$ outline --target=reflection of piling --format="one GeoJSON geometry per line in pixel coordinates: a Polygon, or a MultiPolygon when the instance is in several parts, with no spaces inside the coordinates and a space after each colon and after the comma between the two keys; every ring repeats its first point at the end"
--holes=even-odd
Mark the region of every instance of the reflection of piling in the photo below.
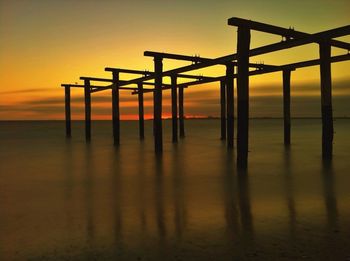
{"type": "Polygon", "coordinates": [[[84,87],[85,105],[85,131],[86,141],[90,141],[91,139],[91,95],[90,80],[86,80],[84,81],[85,89],[84,87]]]}
{"type": "Polygon", "coordinates": [[[290,107],[290,83],[291,71],[287,69],[283,71],[283,106],[284,126],[284,143],[286,146],[290,145],[290,141],[291,135],[290,136],[291,130],[290,107]]]}
{"type": "Polygon", "coordinates": [[[227,63],[226,66],[226,83],[227,103],[227,145],[229,149],[233,148],[234,144],[234,88],[233,84],[234,78],[233,80],[234,67],[232,63],[227,63]]]}
{"type": "Polygon", "coordinates": [[[326,42],[322,42],[319,46],[320,58],[320,65],[321,87],[321,101],[322,123],[322,153],[323,159],[328,160],[332,158],[333,144],[333,126],[332,103],[332,95],[331,70],[331,63],[330,59],[331,55],[331,48],[330,44],[326,42]]]}
{"type": "Polygon", "coordinates": [[[249,56],[250,36],[250,32],[249,28],[239,26],[238,29],[237,56],[237,101],[238,105],[237,110],[237,166],[244,169],[247,168],[248,146],[249,103],[249,56]]]}
{"type": "Polygon", "coordinates": [[[338,211],[336,194],[335,187],[335,181],[332,163],[325,161],[327,162],[323,162],[322,170],[323,188],[324,199],[327,217],[328,226],[330,230],[334,230],[333,231],[338,229],[338,211]]]}
{"type": "Polygon", "coordinates": [[[159,236],[160,241],[163,245],[165,243],[166,235],[167,234],[166,223],[164,212],[164,191],[163,170],[163,160],[160,156],[155,159],[155,166],[156,174],[155,179],[156,177],[155,183],[156,187],[155,189],[156,195],[155,193],[156,213],[156,219],[159,236]]]}
{"type": "Polygon", "coordinates": [[[144,138],[144,108],[143,91],[143,85],[142,83],[138,83],[138,100],[139,118],[139,136],[142,141],[144,138]]]}
{"type": "Polygon", "coordinates": [[[221,80],[220,83],[220,100],[221,118],[221,140],[225,140],[226,138],[226,85],[224,80],[221,80]]]}
{"type": "Polygon", "coordinates": [[[172,115],[172,140],[173,142],[177,142],[178,140],[178,128],[177,109],[177,77],[176,75],[172,75],[171,78],[171,97],[172,115]]]}
{"type": "Polygon", "coordinates": [[[115,71],[113,71],[113,76],[112,95],[112,115],[113,127],[113,131],[114,145],[119,145],[120,143],[120,121],[119,102],[119,72],[115,71]]]}
{"type": "Polygon", "coordinates": [[[242,228],[245,236],[252,239],[254,236],[253,220],[253,216],[251,210],[250,194],[249,183],[249,179],[248,174],[244,171],[240,171],[237,176],[238,180],[239,207],[242,228]]]}
{"type": "Polygon", "coordinates": [[[185,137],[184,120],[184,87],[179,87],[179,116],[180,138],[184,138],[185,137]]]}
{"type": "Polygon", "coordinates": [[[162,63],[162,58],[156,57],[154,58],[155,74],[155,79],[154,100],[154,131],[155,149],[156,153],[161,153],[163,149],[162,132],[162,72],[163,68],[162,63]]]}
{"type": "Polygon", "coordinates": [[[65,86],[65,112],[66,130],[66,137],[69,138],[71,137],[71,107],[70,103],[71,99],[70,90],[70,86],[65,86]]]}
{"type": "Polygon", "coordinates": [[[289,224],[290,236],[293,241],[294,242],[296,234],[296,228],[297,214],[295,205],[294,194],[294,189],[293,174],[292,176],[293,171],[291,169],[292,164],[291,163],[291,152],[289,147],[285,147],[284,159],[284,163],[285,169],[283,177],[284,181],[284,188],[286,195],[287,206],[288,210],[289,220],[289,224]]]}

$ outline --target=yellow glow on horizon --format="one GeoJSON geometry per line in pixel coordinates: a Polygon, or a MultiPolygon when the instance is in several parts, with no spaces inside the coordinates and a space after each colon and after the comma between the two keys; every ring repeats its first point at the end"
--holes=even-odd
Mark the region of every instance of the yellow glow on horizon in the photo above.
{"type": "MultiPolygon", "coordinates": [[[[153,71],[153,58],[142,56],[145,50],[202,56],[212,58],[234,53],[236,49],[236,28],[227,25],[227,18],[236,16],[286,27],[293,25],[298,30],[312,33],[348,24],[349,1],[311,1],[300,8],[300,3],[283,3],[276,1],[245,3],[218,2],[204,5],[199,8],[191,2],[173,4],[170,11],[167,5],[158,1],[146,4],[141,1],[131,9],[129,3],[110,2],[103,4],[93,4],[89,2],[83,5],[52,2],[42,3],[30,0],[25,2],[9,1],[0,2],[0,37],[5,40],[0,42],[0,87],[0,119],[64,119],[63,92],[60,83],[81,83],[79,76],[90,76],[110,78],[111,74],[103,69],[108,66],[153,71]],[[310,11],[313,4],[317,2],[318,10],[310,11]],[[328,19],[324,19],[324,12],[328,12],[328,19]],[[286,8],[292,12],[285,15],[286,8]],[[298,15],[293,10],[299,10],[298,15]],[[49,110],[45,113],[46,106],[49,110]]],[[[251,62],[261,62],[278,65],[319,58],[318,49],[316,43],[305,46],[251,58],[251,62]]],[[[251,77],[251,96],[278,96],[278,90],[262,91],[258,86],[281,85],[281,72],[251,77]]],[[[298,70],[292,73],[292,85],[312,82],[319,83],[319,68],[316,66],[298,70]]],[[[135,118],[137,114],[137,97],[130,98],[130,93],[123,91],[121,95],[121,107],[125,117],[135,118]]],[[[268,35],[264,33],[252,32],[251,48],[280,41],[281,37],[268,35]]],[[[332,65],[333,82],[349,78],[350,62],[343,62],[332,65]]],[[[211,68],[190,72],[194,75],[220,76],[225,74],[225,66],[215,66],[211,68]]],[[[191,87],[188,92],[202,94],[204,90],[218,91],[218,83],[191,87]]],[[[164,60],[164,71],[191,63],[179,62],[164,60]]],[[[318,96],[316,90],[298,93],[292,90],[293,95],[318,96]]],[[[108,98],[111,93],[107,91],[100,94],[106,97],[104,111],[108,113],[108,98]]],[[[168,115],[170,103],[169,98],[164,98],[164,113],[168,115]]],[[[349,89],[335,90],[334,95],[350,95],[349,89]]],[[[72,90],[72,97],[82,97],[83,89],[72,90]]],[[[151,115],[152,105],[151,98],[147,98],[147,114],[151,115]]],[[[209,105],[196,103],[205,113],[209,105]]],[[[72,118],[83,118],[83,111],[74,114],[72,118]]],[[[110,119],[110,114],[105,114],[93,117],[110,119]]],[[[333,54],[344,54],[345,52],[334,48],[333,54]]],[[[343,37],[339,39],[350,42],[350,37],[343,37]]],[[[95,106],[94,97],[100,95],[93,94],[93,107],[95,106]]],[[[170,83],[169,76],[163,82],[170,83]]],[[[135,76],[124,76],[128,79],[135,76]]],[[[104,102],[99,102],[97,108],[104,102]]]]}

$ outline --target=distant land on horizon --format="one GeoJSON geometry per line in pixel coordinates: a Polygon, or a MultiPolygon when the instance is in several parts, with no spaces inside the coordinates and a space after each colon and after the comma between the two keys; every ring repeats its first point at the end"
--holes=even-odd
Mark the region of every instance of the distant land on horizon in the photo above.
{"type": "MultiPolygon", "coordinates": [[[[66,121],[63,119],[50,119],[52,120],[45,119],[39,120],[23,119],[19,120],[18,119],[14,120],[0,120],[0,122],[20,122],[24,121],[28,122],[32,122],[57,121],[66,121]]],[[[220,118],[221,117],[208,116],[206,117],[185,117],[186,120],[219,120],[220,118]]],[[[281,120],[284,118],[282,117],[249,117],[249,119],[266,120],[272,119],[277,120],[281,120]]],[[[323,118],[319,117],[291,117],[291,119],[317,119],[321,120],[323,118]]],[[[334,120],[339,119],[350,119],[350,116],[345,116],[341,117],[333,117],[334,120]]],[[[104,119],[95,119],[91,121],[112,121],[112,119],[108,120],[104,119]]],[[[136,119],[129,119],[125,120],[121,119],[120,121],[139,121],[136,119]]],[[[171,120],[171,118],[166,117],[168,118],[162,118],[162,120],[171,120]]],[[[72,121],[84,121],[84,119],[73,120],[72,118],[72,121]]],[[[145,121],[151,121],[154,119],[145,119],[145,121]]],[[[236,116],[234,119],[237,120],[236,116]]]]}

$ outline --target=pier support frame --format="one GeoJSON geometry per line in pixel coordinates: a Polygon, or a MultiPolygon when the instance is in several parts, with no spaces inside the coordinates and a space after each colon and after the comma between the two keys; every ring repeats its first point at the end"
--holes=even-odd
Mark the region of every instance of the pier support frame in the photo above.
{"type": "Polygon", "coordinates": [[[88,143],[91,139],[91,93],[90,80],[84,80],[84,88],[85,106],[85,134],[86,140],[88,143]]]}
{"type": "Polygon", "coordinates": [[[114,145],[118,146],[120,143],[120,120],[119,101],[119,72],[117,71],[113,71],[113,77],[112,96],[112,121],[113,133],[114,145]]]}
{"type": "Polygon", "coordinates": [[[290,88],[291,74],[291,70],[287,69],[283,70],[283,109],[284,129],[284,144],[285,146],[289,146],[291,142],[291,128],[290,99],[290,88]]]}
{"type": "Polygon", "coordinates": [[[334,134],[333,125],[332,98],[332,92],[331,69],[331,47],[330,42],[324,41],[319,44],[320,62],[320,67],[321,89],[321,102],[322,124],[322,155],[323,159],[328,160],[332,160],[333,148],[333,132],[334,134]]]}
{"type": "Polygon", "coordinates": [[[237,167],[243,169],[247,168],[248,149],[249,113],[249,59],[250,37],[250,29],[245,27],[239,26],[238,29],[237,52],[237,104],[238,102],[237,111],[237,167]]]}
{"type": "Polygon", "coordinates": [[[231,150],[234,146],[234,80],[233,76],[234,72],[234,65],[231,63],[227,63],[226,66],[226,83],[227,103],[227,147],[231,150]]]}
{"type": "Polygon", "coordinates": [[[142,141],[144,138],[144,107],[143,90],[143,85],[140,81],[140,83],[138,83],[138,104],[139,122],[139,137],[142,141]]]}
{"type": "Polygon", "coordinates": [[[71,101],[71,93],[70,86],[65,86],[65,114],[66,132],[66,137],[69,138],[71,137],[71,101]]]}
{"type": "Polygon", "coordinates": [[[154,95],[154,130],[155,152],[157,153],[162,153],[163,148],[162,127],[162,74],[163,68],[162,59],[163,58],[155,56],[154,59],[155,84],[154,95]]]}
{"type": "Polygon", "coordinates": [[[171,78],[171,96],[172,114],[172,142],[175,143],[178,141],[178,118],[177,113],[178,115],[177,106],[177,77],[176,75],[172,75],[171,78]]]}
{"type": "Polygon", "coordinates": [[[184,138],[185,136],[184,118],[184,87],[179,87],[179,124],[180,138],[184,138]]]}

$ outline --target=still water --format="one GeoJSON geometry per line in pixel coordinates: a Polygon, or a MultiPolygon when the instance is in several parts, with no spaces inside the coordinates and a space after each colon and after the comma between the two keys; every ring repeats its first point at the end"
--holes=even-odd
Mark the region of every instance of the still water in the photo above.
{"type": "Polygon", "coordinates": [[[64,134],[64,122],[0,122],[0,260],[296,260],[350,260],[350,120],[335,120],[334,160],[332,164],[323,164],[321,158],[321,129],[320,120],[305,119],[292,121],[292,146],[288,149],[283,146],[283,126],[281,120],[250,120],[249,166],[247,173],[237,173],[235,163],[235,152],[228,152],[225,143],[220,140],[220,122],[216,120],[186,120],[186,137],[176,145],[171,144],[170,121],[164,121],[164,152],[162,157],[156,157],[153,149],[152,122],[146,121],[146,138],[143,143],[138,140],[138,122],[122,122],[121,146],[117,149],[112,146],[111,122],[93,122],[93,135],[90,145],[84,142],[83,122],[73,122],[72,139],[66,140],[64,134]]]}

